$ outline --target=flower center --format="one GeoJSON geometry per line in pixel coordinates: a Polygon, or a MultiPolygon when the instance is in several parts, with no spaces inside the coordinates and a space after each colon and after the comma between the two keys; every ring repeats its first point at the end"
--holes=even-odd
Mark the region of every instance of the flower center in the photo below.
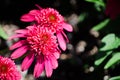
{"type": "Polygon", "coordinates": [[[50,21],[54,22],[55,20],[56,22],[56,16],[54,14],[50,14],[49,17],[50,21]]]}
{"type": "Polygon", "coordinates": [[[43,41],[47,41],[48,40],[48,36],[47,35],[43,35],[42,39],[43,37],[43,41]]]}
{"type": "Polygon", "coordinates": [[[49,42],[50,37],[49,34],[45,33],[41,31],[40,33],[36,33],[33,37],[32,35],[29,37],[27,37],[27,40],[30,45],[31,49],[39,54],[39,52],[41,52],[43,48],[44,47],[48,45],[50,45],[49,42]]]}
{"type": "Polygon", "coordinates": [[[1,72],[7,72],[7,67],[4,65],[2,65],[1,68],[1,72]]]}

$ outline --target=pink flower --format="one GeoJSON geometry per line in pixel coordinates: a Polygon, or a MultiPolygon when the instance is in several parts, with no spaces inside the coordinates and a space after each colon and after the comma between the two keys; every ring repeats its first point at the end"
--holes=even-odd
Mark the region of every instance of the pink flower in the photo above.
{"type": "Polygon", "coordinates": [[[28,51],[29,51],[29,52],[25,58],[22,63],[22,69],[23,71],[29,68],[34,59],[35,58],[36,58],[36,62],[34,70],[34,76],[38,78],[43,71],[45,67],[45,69],[47,77],[50,77],[52,74],[53,69],[55,69],[59,66],[58,65],[57,59],[59,58],[60,50],[59,50],[57,42],[56,37],[52,31],[47,28],[33,25],[34,26],[30,26],[25,29],[19,30],[16,31],[17,34],[11,37],[11,39],[19,37],[17,38],[24,38],[24,40],[21,40],[10,47],[11,50],[16,49],[12,54],[11,57],[13,59],[19,58],[20,57],[28,51]]]}
{"type": "Polygon", "coordinates": [[[105,10],[106,15],[108,15],[112,18],[110,19],[115,19],[120,13],[120,8],[119,10],[120,6],[120,0],[107,0],[106,11],[105,10]]]}
{"type": "Polygon", "coordinates": [[[50,30],[56,34],[60,48],[63,50],[66,50],[66,42],[68,42],[68,39],[66,35],[63,30],[64,29],[70,32],[72,32],[73,29],[71,25],[67,24],[64,19],[59,13],[58,11],[52,8],[48,8],[44,9],[36,10],[32,10],[27,14],[23,15],[21,18],[21,20],[27,22],[31,22],[35,21],[36,23],[36,25],[40,25],[40,26],[48,28],[48,30],[50,30]]]}
{"type": "Polygon", "coordinates": [[[15,64],[11,59],[2,57],[1,55],[0,57],[0,80],[20,80],[21,78],[21,76],[16,67],[15,64]]]}

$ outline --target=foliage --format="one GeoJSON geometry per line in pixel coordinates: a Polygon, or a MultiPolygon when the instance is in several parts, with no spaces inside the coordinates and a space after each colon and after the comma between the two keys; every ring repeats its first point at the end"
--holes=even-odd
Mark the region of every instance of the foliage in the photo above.
{"type": "Polygon", "coordinates": [[[111,20],[107,19],[94,26],[93,27],[92,29],[96,31],[98,31],[105,27],[109,22],[111,20]]]}
{"type": "Polygon", "coordinates": [[[120,53],[120,52],[113,51],[116,49],[120,46],[120,38],[118,37],[114,34],[110,34],[106,35],[101,41],[103,42],[101,43],[105,45],[100,45],[102,46],[99,50],[98,54],[101,54],[96,56],[99,57],[95,62],[95,66],[96,64],[97,66],[101,64],[109,55],[112,55],[111,59],[108,61],[104,67],[104,69],[107,69],[116,63],[119,62],[120,58],[119,59],[120,53]]]}
{"type": "Polygon", "coordinates": [[[0,37],[1,37],[6,40],[8,37],[8,36],[3,29],[1,25],[0,26],[0,37]]]}
{"type": "Polygon", "coordinates": [[[110,80],[120,80],[120,76],[116,76],[109,79],[110,80]]]}
{"type": "MultiPolygon", "coordinates": [[[[95,66],[99,66],[103,65],[103,68],[106,69],[114,68],[115,70],[115,66],[118,65],[119,65],[120,61],[120,37],[119,35],[120,33],[116,31],[119,29],[116,27],[120,25],[119,21],[119,17],[117,18],[114,20],[106,19],[102,21],[96,25],[92,27],[92,30],[99,31],[99,32],[103,32],[103,34],[105,34],[101,40],[101,41],[98,53],[96,54],[95,63],[94,61],[95,66]],[[111,27],[111,31],[110,29],[111,27]],[[107,31],[107,35],[106,33],[107,31]]],[[[97,6],[96,7],[95,6],[96,10],[100,11],[103,10],[104,12],[105,6],[106,3],[102,0],[85,0],[88,2],[93,3],[97,6]]],[[[112,77],[108,80],[120,80],[120,76],[114,76],[116,77],[112,77]]],[[[112,12],[111,13],[112,15],[112,12]]]]}
{"type": "Polygon", "coordinates": [[[94,3],[94,5],[96,9],[96,10],[101,11],[102,10],[101,7],[105,8],[105,2],[104,4],[103,0],[85,0],[88,2],[94,3]]]}

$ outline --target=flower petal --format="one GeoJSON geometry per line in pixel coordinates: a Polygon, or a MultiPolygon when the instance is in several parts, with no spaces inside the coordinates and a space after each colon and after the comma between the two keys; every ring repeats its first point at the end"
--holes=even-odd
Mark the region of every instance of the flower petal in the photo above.
{"type": "Polygon", "coordinates": [[[57,60],[60,56],[61,51],[58,50],[58,53],[57,51],[53,53],[54,56],[57,60]]]}
{"type": "Polygon", "coordinates": [[[70,24],[64,23],[62,25],[64,29],[70,32],[74,31],[73,30],[73,28],[70,24]]]}
{"type": "Polygon", "coordinates": [[[18,30],[16,30],[15,33],[26,34],[27,34],[28,30],[22,29],[18,30]]]}
{"type": "Polygon", "coordinates": [[[64,51],[66,50],[66,43],[61,33],[57,33],[58,42],[61,49],[64,51]]]}
{"type": "Polygon", "coordinates": [[[19,41],[14,44],[10,47],[10,50],[12,50],[19,47],[23,46],[26,42],[25,40],[20,40],[22,41],[19,41]]]}
{"type": "Polygon", "coordinates": [[[69,40],[66,34],[62,31],[62,33],[65,38],[67,43],[69,43],[69,40]]]}
{"type": "Polygon", "coordinates": [[[32,10],[28,13],[35,16],[40,14],[40,10],[32,10]]]}
{"type": "Polygon", "coordinates": [[[43,9],[42,7],[37,4],[34,5],[40,9],[40,10],[43,9]]]}
{"type": "Polygon", "coordinates": [[[11,40],[15,38],[20,38],[21,37],[22,38],[27,37],[23,34],[18,34],[14,35],[8,38],[10,39],[7,40],[11,40]]]}
{"type": "Polygon", "coordinates": [[[46,75],[47,77],[51,77],[53,69],[52,70],[52,65],[50,60],[47,58],[45,58],[45,67],[46,75]]]}
{"type": "Polygon", "coordinates": [[[35,20],[34,16],[30,14],[24,14],[21,18],[20,20],[26,22],[31,22],[35,20]]]}
{"type": "Polygon", "coordinates": [[[23,71],[28,69],[32,63],[34,59],[34,53],[31,52],[31,53],[27,55],[24,59],[22,63],[22,67],[21,65],[22,71],[23,71]]]}
{"type": "Polygon", "coordinates": [[[27,46],[23,46],[19,48],[12,53],[11,58],[14,59],[15,59],[22,56],[23,54],[27,52],[28,48],[27,46]]]}
{"type": "Polygon", "coordinates": [[[56,57],[55,59],[54,55],[50,55],[49,57],[50,59],[51,65],[52,63],[52,68],[55,69],[58,67],[58,63],[56,57]]]}
{"type": "Polygon", "coordinates": [[[44,61],[42,57],[44,56],[39,57],[41,58],[37,58],[37,61],[34,68],[34,77],[36,77],[36,78],[40,76],[44,69],[44,61]]]}

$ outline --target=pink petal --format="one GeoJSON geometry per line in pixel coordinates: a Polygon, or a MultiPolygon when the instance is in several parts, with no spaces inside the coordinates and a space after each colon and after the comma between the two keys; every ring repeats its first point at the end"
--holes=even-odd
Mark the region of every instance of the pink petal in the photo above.
{"type": "Polygon", "coordinates": [[[54,56],[57,60],[60,56],[60,52],[57,52],[53,53],[54,56]]]}
{"type": "Polygon", "coordinates": [[[18,34],[14,35],[8,38],[10,39],[7,40],[10,40],[16,38],[20,38],[21,37],[22,38],[27,37],[23,34],[18,34]]]}
{"type": "Polygon", "coordinates": [[[22,29],[18,30],[16,30],[15,33],[26,34],[27,34],[28,30],[22,29]]]}
{"type": "Polygon", "coordinates": [[[35,25],[32,25],[25,27],[29,30],[31,30],[35,27],[37,26],[35,25]]]}
{"type": "Polygon", "coordinates": [[[26,41],[24,40],[20,40],[22,41],[19,41],[14,44],[10,47],[10,50],[12,50],[16,48],[20,47],[26,43],[26,41]]]}
{"type": "Polygon", "coordinates": [[[74,31],[73,30],[73,28],[70,24],[64,23],[62,25],[64,29],[70,32],[74,31]]]}
{"type": "Polygon", "coordinates": [[[29,14],[24,14],[21,18],[20,20],[26,22],[31,22],[35,20],[35,17],[33,15],[29,14]]]}
{"type": "Polygon", "coordinates": [[[36,77],[36,78],[40,76],[44,69],[44,61],[42,57],[44,56],[40,57],[42,58],[37,58],[37,61],[34,68],[34,77],[36,77]]]}
{"type": "Polygon", "coordinates": [[[51,65],[52,63],[52,68],[55,69],[58,67],[58,63],[56,57],[55,59],[54,55],[50,55],[49,57],[50,59],[51,65]]]}
{"type": "Polygon", "coordinates": [[[9,76],[9,80],[15,80],[15,75],[8,75],[7,78],[7,80],[9,76]]]}
{"type": "Polygon", "coordinates": [[[64,51],[66,50],[66,43],[61,33],[57,33],[58,42],[61,49],[64,51]]]}
{"type": "Polygon", "coordinates": [[[41,11],[42,7],[37,4],[34,5],[39,8],[41,11]]]}
{"type": "Polygon", "coordinates": [[[38,10],[32,10],[28,13],[35,16],[36,16],[40,14],[40,11],[38,10]]]}
{"type": "Polygon", "coordinates": [[[66,34],[62,31],[62,33],[65,38],[67,43],[69,42],[69,40],[66,34]]]}
{"type": "Polygon", "coordinates": [[[34,59],[34,53],[31,52],[31,53],[27,55],[24,59],[22,63],[22,67],[21,65],[22,68],[22,71],[27,70],[29,68],[32,63],[34,59]]]}
{"type": "Polygon", "coordinates": [[[23,46],[19,48],[12,53],[11,58],[14,59],[21,57],[21,56],[27,52],[28,48],[27,46],[23,46]]]}
{"type": "Polygon", "coordinates": [[[46,75],[47,77],[51,77],[53,69],[52,70],[52,65],[50,60],[46,58],[45,59],[45,67],[46,75]]]}

